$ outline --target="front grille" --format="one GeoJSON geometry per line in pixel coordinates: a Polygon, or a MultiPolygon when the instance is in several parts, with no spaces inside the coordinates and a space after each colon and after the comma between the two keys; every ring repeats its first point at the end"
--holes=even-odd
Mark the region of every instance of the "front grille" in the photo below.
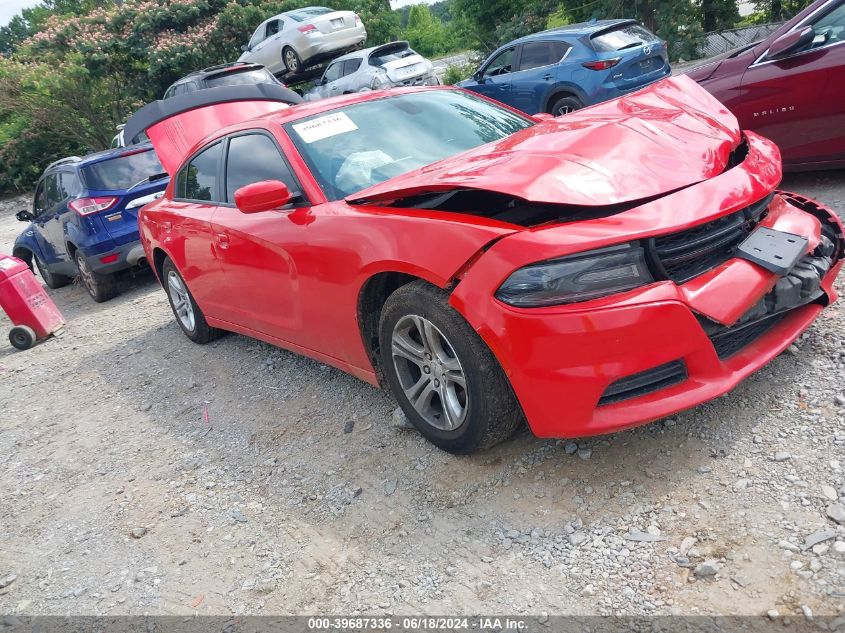
{"type": "Polygon", "coordinates": [[[654,392],[682,382],[688,377],[685,363],[680,359],[618,380],[610,384],[601,397],[598,404],[600,406],[634,398],[654,392]]]}
{"type": "Polygon", "coordinates": [[[728,359],[758,339],[781,321],[788,312],[783,312],[739,326],[730,327],[718,326],[708,328],[708,334],[718,356],[722,360],[728,359]]]}
{"type": "Polygon", "coordinates": [[[764,214],[774,194],[771,194],[764,199],[741,210],[687,230],[649,239],[648,248],[657,274],[678,283],[683,283],[725,262],[734,256],[736,247],[749,235],[764,214]]]}

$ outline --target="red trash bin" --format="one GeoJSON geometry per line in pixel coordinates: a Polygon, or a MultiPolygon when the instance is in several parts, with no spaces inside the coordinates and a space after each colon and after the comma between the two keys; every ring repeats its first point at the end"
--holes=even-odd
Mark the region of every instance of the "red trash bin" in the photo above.
{"type": "Polygon", "coordinates": [[[30,348],[37,340],[45,338],[58,331],[65,323],[61,313],[37,280],[27,264],[18,258],[0,254],[0,304],[14,325],[9,334],[10,343],[18,349],[24,350],[30,348]]]}

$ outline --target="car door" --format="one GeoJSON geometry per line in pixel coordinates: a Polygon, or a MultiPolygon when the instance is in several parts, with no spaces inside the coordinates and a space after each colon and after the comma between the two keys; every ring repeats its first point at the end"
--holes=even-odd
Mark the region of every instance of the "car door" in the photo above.
{"type": "Polygon", "coordinates": [[[793,30],[800,30],[811,24],[816,32],[816,40],[806,49],[779,59],[769,59],[764,55],[749,66],[743,76],[741,84],[741,98],[731,107],[745,126],[775,141],[781,149],[785,163],[810,163],[827,158],[845,157],[845,116],[842,105],[845,101],[845,83],[842,79],[845,68],[845,2],[839,2],[823,13],[795,26],[793,30]]]}
{"type": "Polygon", "coordinates": [[[542,40],[526,42],[519,47],[516,72],[511,73],[511,105],[529,114],[535,114],[544,110],[547,98],[557,81],[557,65],[561,60],[569,46],[563,42],[542,40]]]}
{"type": "Polygon", "coordinates": [[[47,178],[53,175],[49,175],[41,180],[37,185],[33,201],[32,213],[34,217],[32,224],[35,239],[41,252],[40,257],[43,263],[47,264],[52,266],[59,261],[55,248],[49,239],[46,225],[50,218],[47,197],[47,178]]]}
{"type": "Polygon", "coordinates": [[[301,190],[276,141],[268,131],[254,130],[232,136],[228,141],[225,176],[225,203],[216,210],[213,219],[213,230],[218,246],[218,256],[223,272],[225,293],[228,297],[226,320],[279,339],[302,344],[304,322],[300,297],[300,276],[295,259],[295,252],[307,244],[306,223],[297,222],[307,211],[307,204],[302,201],[301,190]],[[234,204],[234,192],[248,184],[265,180],[281,180],[295,196],[294,203],[282,209],[247,214],[240,211],[234,204]]]}
{"type": "Polygon", "coordinates": [[[54,172],[47,175],[44,180],[46,201],[46,211],[38,217],[44,235],[45,241],[49,246],[52,258],[46,262],[56,271],[66,271],[73,268],[73,264],[67,249],[64,225],[68,219],[67,215],[73,213],[68,207],[69,193],[63,185],[60,172],[54,172]]]}
{"type": "Polygon", "coordinates": [[[196,153],[177,173],[172,200],[169,204],[160,206],[156,217],[164,229],[163,244],[188,286],[194,298],[208,317],[222,318],[228,297],[223,290],[223,278],[216,245],[213,240],[211,222],[213,213],[222,199],[221,177],[222,171],[223,143],[219,141],[196,153]]]}
{"type": "Polygon", "coordinates": [[[274,19],[267,22],[265,26],[264,38],[258,47],[257,62],[267,67],[273,72],[280,70],[282,61],[281,52],[280,35],[284,25],[283,21],[279,19],[274,19]]]}
{"type": "Polygon", "coordinates": [[[511,46],[495,54],[481,69],[476,84],[468,87],[474,91],[507,104],[511,104],[511,88],[512,72],[515,68],[516,56],[516,46],[511,46]]]}

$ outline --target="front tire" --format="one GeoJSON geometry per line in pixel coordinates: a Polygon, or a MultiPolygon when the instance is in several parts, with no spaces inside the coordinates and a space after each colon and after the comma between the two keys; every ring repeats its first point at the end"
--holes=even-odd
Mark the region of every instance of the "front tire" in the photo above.
{"type": "Polygon", "coordinates": [[[285,47],[282,52],[282,57],[283,63],[287,72],[293,74],[301,71],[302,67],[302,62],[296,51],[290,47],[285,47]]]}
{"type": "Polygon", "coordinates": [[[447,293],[423,281],[416,281],[400,288],[387,299],[381,315],[379,335],[382,367],[389,386],[400,406],[413,424],[427,439],[440,448],[451,453],[466,454],[490,447],[508,438],[523,420],[522,412],[504,372],[488,347],[469,325],[448,303],[447,293]]]}
{"type": "Polygon", "coordinates": [[[164,260],[162,267],[162,282],[174,315],[178,324],[186,336],[195,343],[202,344],[208,343],[220,336],[221,331],[209,326],[201,310],[188,289],[187,285],[169,257],[164,260]]]}
{"type": "Polygon", "coordinates": [[[582,108],[583,108],[583,104],[575,97],[571,96],[567,96],[557,99],[554,103],[551,109],[551,113],[555,116],[561,116],[582,108]]]}
{"type": "Polygon", "coordinates": [[[42,262],[39,257],[33,254],[33,259],[38,272],[49,289],[56,289],[67,285],[73,280],[69,277],[63,275],[51,272],[47,266],[47,265],[42,262]]]}
{"type": "Polygon", "coordinates": [[[80,278],[84,286],[94,301],[100,303],[107,301],[115,297],[118,293],[117,281],[113,274],[104,274],[93,271],[81,251],[77,250],[75,255],[75,259],[80,278]]]}

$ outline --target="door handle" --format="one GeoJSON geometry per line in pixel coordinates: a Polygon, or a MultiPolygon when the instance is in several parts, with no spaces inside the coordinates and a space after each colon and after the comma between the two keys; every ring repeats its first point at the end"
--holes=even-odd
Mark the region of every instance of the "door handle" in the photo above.
{"type": "Polygon", "coordinates": [[[215,237],[219,247],[222,249],[227,249],[229,246],[229,238],[227,234],[223,233],[215,233],[215,237]]]}
{"type": "Polygon", "coordinates": [[[502,83],[498,85],[501,91],[510,87],[510,84],[508,83],[502,83]]]}
{"type": "Polygon", "coordinates": [[[552,79],[553,77],[553,75],[549,73],[548,73],[543,76],[543,79],[548,80],[552,79]]]}

